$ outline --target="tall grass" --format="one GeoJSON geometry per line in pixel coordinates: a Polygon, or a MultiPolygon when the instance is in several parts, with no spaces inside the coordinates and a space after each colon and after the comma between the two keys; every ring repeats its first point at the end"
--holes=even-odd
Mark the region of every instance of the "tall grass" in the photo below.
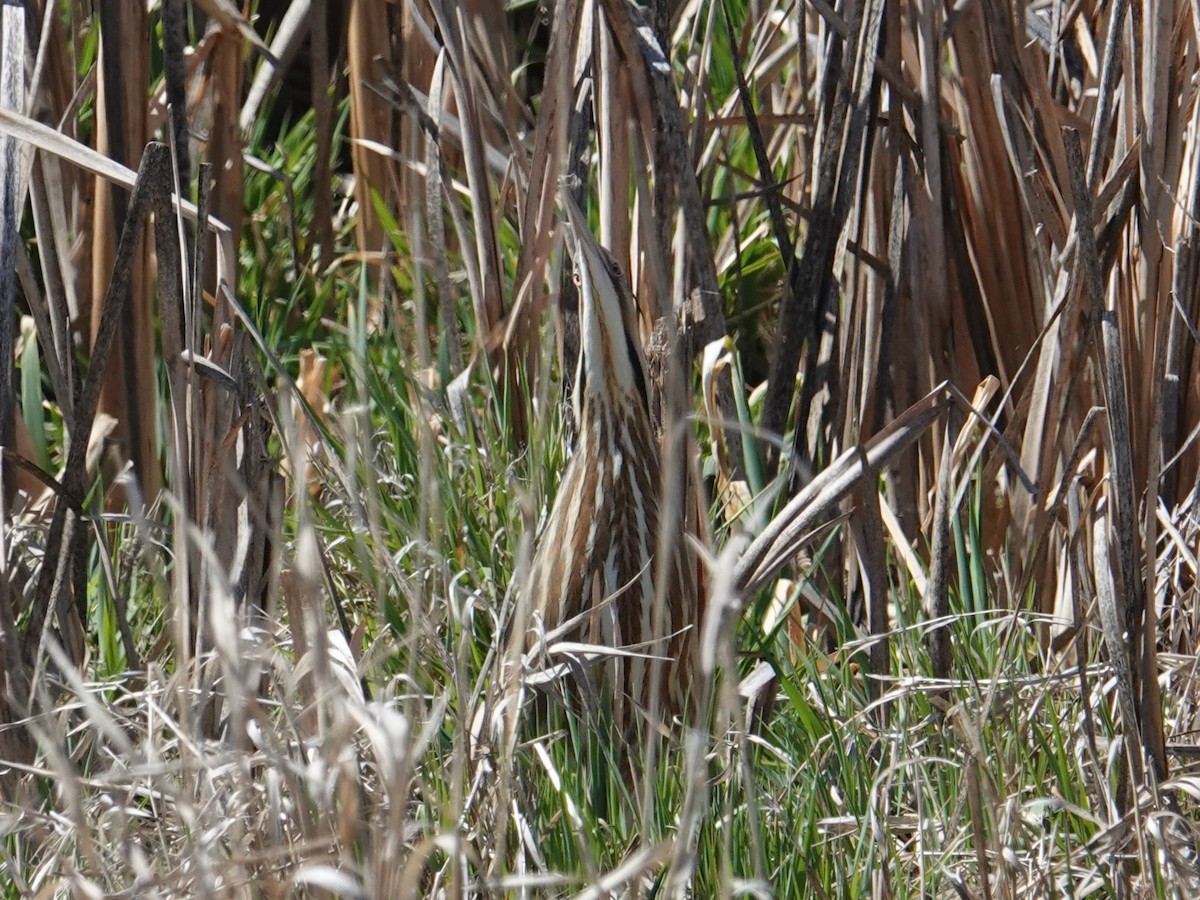
{"type": "Polygon", "coordinates": [[[0,893],[4,896],[706,896],[853,897],[1193,896],[1196,892],[1196,546],[1197,92],[1200,27],[1193,3],[820,3],[563,1],[549,6],[471,2],[153,3],[134,14],[72,2],[4,4],[0,85],[0,483],[0,893]],[[521,584],[570,448],[571,422],[560,396],[578,346],[554,203],[562,175],[581,179],[598,236],[631,274],[661,422],[684,424],[683,462],[702,501],[708,601],[694,679],[704,714],[671,726],[652,757],[627,757],[581,676],[564,685],[537,670],[519,642],[521,584]],[[672,360],[682,360],[684,391],[670,390],[672,360]]]}

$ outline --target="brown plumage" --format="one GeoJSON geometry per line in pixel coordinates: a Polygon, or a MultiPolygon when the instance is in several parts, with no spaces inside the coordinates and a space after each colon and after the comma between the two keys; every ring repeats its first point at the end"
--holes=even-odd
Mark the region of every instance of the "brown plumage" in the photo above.
{"type": "Polygon", "coordinates": [[[636,655],[602,656],[602,689],[612,691],[614,716],[627,729],[636,709],[651,713],[653,719],[666,719],[682,710],[692,669],[691,658],[698,623],[694,563],[680,527],[663,546],[670,557],[664,585],[657,585],[662,480],[661,449],[651,421],[636,308],[617,263],[595,241],[577,204],[564,194],[569,246],[579,291],[580,345],[572,402],[577,431],[576,444],[535,555],[531,573],[532,609],[541,615],[546,631],[577,620],[579,624],[557,638],[627,650],[636,655]]]}

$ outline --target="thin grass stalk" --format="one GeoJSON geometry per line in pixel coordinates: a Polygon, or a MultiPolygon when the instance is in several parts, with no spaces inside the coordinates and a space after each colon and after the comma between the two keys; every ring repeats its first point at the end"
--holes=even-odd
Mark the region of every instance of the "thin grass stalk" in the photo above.
{"type": "MultiPolygon", "coordinates": [[[[922,105],[920,141],[923,159],[922,177],[914,186],[914,200],[918,195],[921,201],[914,204],[914,227],[925,239],[919,245],[919,266],[922,271],[923,301],[929,314],[924,316],[921,327],[931,334],[931,344],[928,348],[934,370],[930,373],[935,383],[948,375],[936,365],[948,348],[939,345],[939,336],[945,333],[950,316],[947,296],[948,282],[945,243],[940,238],[945,232],[942,161],[940,127],[940,61],[943,55],[941,32],[943,5],[932,0],[920,3],[918,29],[918,47],[921,64],[921,93],[922,105]]],[[[948,472],[943,464],[939,480],[948,472]]],[[[939,539],[935,529],[934,543],[939,539]]]]}
{"type": "MultiPolygon", "coordinates": [[[[24,204],[23,161],[18,142],[8,135],[0,137],[0,267],[9,274],[16,270],[16,245],[20,238],[19,211],[24,204]]],[[[15,447],[17,394],[13,361],[15,344],[16,310],[16,286],[13,277],[0,279],[0,448],[11,450],[15,447]]],[[[22,3],[5,2],[0,10],[0,25],[3,29],[2,68],[0,72],[0,108],[23,111],[25,104],[25,11],[22,3]]],[[[0,488],[4,509],[0,519],[0,528],[6,528],[16,487],[15,472],[6,460],[0,459],[0,488]]],[[[0,559],[7,559],[7,551],[0,559]]]]}
{"type": "Polygon", "coordinates": [[[623,84],[622,69],[610,29],[605,24],[593,30],[595,45],[592,51],[593,87],[599,166],[596,181],[599,211],[599,241],[613,254],[630,284],[636,283],[629,276],[631,241],[629,217],[630,173],[628,118],[625,112],[631,105],[623,84]]]}
{"type": "Polygon", "coordinates": [[[74,305],[68,297],[68,291],[73,282],[71,264],[62,257],[62,234],[55,229],[55,216],[51,208],[50,194],[63,185],[49,174],[58,169],[57,161],[47,155],[39,154],[34,157],[30,185],[30,202],[35,233],[39,238],[41,276],[45,288],[42,302],[29,302],[30,310],[36,322],[50,380],[66,421],[72,421],[75,389],[76,367],[70,343],[70,308],[74,305]]]}
{"type": "MultiPolygon", "coordinates": [[[[333,101],[330,94],[331,52],[328,27],[328,6],[326,0],[312,0],[310,16],[315,27],[309,27],[309,63],[311,103],[314,114],[314,129],[315,133],[313,241],[316,245],[315,263],[319,272],[328,270],[334,254],[334,239],[331,158],[333,138],[333,101]]],[[[382,236],[371,242],[369,232],[380,230],[375,218],[369,194],[372,185],[368,183],[360,195],[359,227],[365,232],[360,251],[364,255],[382,250],[382,236]]],[[[370,69],[358,57],[362,51],[361,32],[353,30],[347,44],[353,77],[365,78],[370,69]]],[[[356,100],[363,101],[364,85],[355,90],[356,100]]],[[[352,4],[351,19],[359,24],[355,12],[359,4],[352,4]]],[[[383,162],[374,154],[369,157],[377,167],[383,162]]],[[[358,110],[358,116],[352,116],[352,122],[361,123],[362,111],[358,110]]],[[[373,51],[378,48],[372,45],[368,50],[373,51]]],[[[355,134],[351,137],[366,136],[355,134]]]]}
{"type": "Polygon", "coordinates": [[[1129,5],[1128,0],[1116,0],[1109,11],[1102,67],[1096,100],[1097,106],[1093,116],[1086,173],[1088,185],[1094,190],[1101,173],[1101,167],[1110,147],[1111,116],[1117,80],[1121,73],[1122,63],[1118,58],[1124,30],[1124,21],[1129,5]]]}
{"type": "MultiPolygon", "coordinates": [[[[426,173],[424,184],[424,220],[430,247],[430,256],[437,293],[439,317],[443,336],[441,346],[446,349],[451,376],[458,376],[464,365],[461,342],[461,331],[450,282],[448,253],[442,195],[442,186],[444,178],[442,153],[437,134],[426,129],[424,142],[426,173]]],[[[445,51],[438,54],[430,80],[429,91],[429,107],[434,110],[442,109],[445,78],[445,51]]],[[[410,130],[415,130],[416,123],[408,122],[410,130]]]]}

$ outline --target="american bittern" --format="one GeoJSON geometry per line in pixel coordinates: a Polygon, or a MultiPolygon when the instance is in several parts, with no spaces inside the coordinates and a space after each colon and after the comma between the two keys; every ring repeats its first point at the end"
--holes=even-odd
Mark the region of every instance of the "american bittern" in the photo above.
{"type": "Polygon", "coordinates": [[[575,200],[562,191],[579,298],[580,349],[571,401],[577,430],[576,444],[537,550],[531,572],[532,609],[540,613],[547,631],[571,622],[568,639],[625,651],[606,658],[604,683],[612,692],[615,720],[625,729],[632,723],[632,703],[654,716],[681,712],[691,672],[691,650],[698,625],[696,579],[681,526],[666,541],[660,533],[660,509],[663,495],[662,452],[652,424],[636,307],[618,263],[595,240],[575,200]],[[660,566],[659,552],[669,554],[669,565],[660,566]]]}

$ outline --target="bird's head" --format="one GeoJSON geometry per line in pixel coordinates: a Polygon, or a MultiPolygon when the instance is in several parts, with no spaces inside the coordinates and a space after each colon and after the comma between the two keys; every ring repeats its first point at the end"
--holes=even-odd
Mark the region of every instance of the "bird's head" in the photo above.
{"type": "Polygon", "coordinates": [[[568,228],[567,241],[574,268],[574,280],[579,292],[580,355],[575,382],[575,405],[578,418],[584,396],[618,405],[633,402],[640,403],[648,412],[648,395],[636,305],[619,265],[609,252],[599,245],[592,233],[584,214],[568,191],[564,189],[559,193],[568,228]]]}

